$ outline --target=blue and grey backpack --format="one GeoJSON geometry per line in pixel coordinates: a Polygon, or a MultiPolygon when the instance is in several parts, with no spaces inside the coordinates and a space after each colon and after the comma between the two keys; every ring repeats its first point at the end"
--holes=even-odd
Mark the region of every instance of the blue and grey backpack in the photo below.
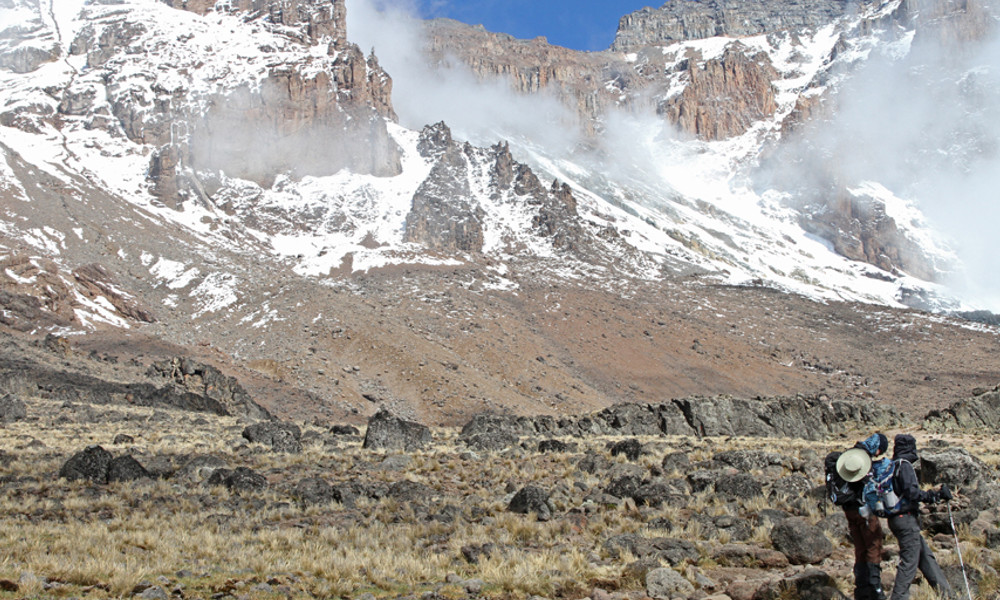
{"type": "Polygon", "coordinates": [[[897,461],[884,459],[872,463],[871,476],[866,480],[863,490],[864,508],[880,517],[887,517],[903,512],[905,502],[895,493],[893,481],[902,459],[897,461]]]}

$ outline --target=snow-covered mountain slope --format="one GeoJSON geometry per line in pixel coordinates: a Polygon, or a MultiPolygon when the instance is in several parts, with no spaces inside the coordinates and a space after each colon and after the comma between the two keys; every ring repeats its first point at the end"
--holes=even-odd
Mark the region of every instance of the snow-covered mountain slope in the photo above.
{"type": "MultiPolygon", "coordinates": [[[[343,28],[343,0],[283,3],[186,3],[180,8],[149,0],[94,2],[9,0],[3,7],[0,46],[0,326],[38,335],[101,330],[144,350],[148,336],[197,349],[308,397],[318,407],[362,414],[377,400],[431,412],[442,422],[477,408],[580,410],[619,400],[688,393],[784,393],[833,388],[848,395],[867,395],[875,384],[865,370],[884,342],[945,351],[960,328],[946,320],[886,309],[917,299],[931,306],[959,305],[939,275],[955,259],[903,188],[874,176],[833,179],[809,162],[825,127],[836,127],[836,95],[871,56],[911,55],[912,37],[893,15],[899,3],[889,2],[816,29],[736,38],[716,37],[578,57],[547,49],[583,70],[554,65],[550,73],[575,83],[550,96],[531,96],[549,75],[523,78],[536,89],[518,90],[476,76],[422,54],[422,40],[393,46],[343,28]],[[869,311],[832,302],[825,308],[811,300],[863,301],[869,311]],[[856,336],[865,336],[872,353],[856,356],[856,336]]],[[[995,372],[995,364],[976,353],[972,377],[995,372]]],[[[419,30],[402,28],[380,28],[400,41],[419,30]]],[[[919,364],[925,357],[916,350],[902,358],[919,364]]],[[[940,391],[927,383],[921,399],[940,391]]]]}
{"type": "MultiPolygon", "coordinates": [[[[714,141],[685,136],[640,111],[603,113],[588,150],[548,146],[544,133],[457,118],[456,134],[486,144],[508,138],[516,161],[533,166],[536,175],[570,185],[572,208],[541,234],[539,207],[552,202],[552,192],[526,191],[496,178],[497,151],[465,147],[442,158],[420,150],[420,132],[392,123],[391,82],[373,57],[350,61],[351,47],[343,40],[309,37],[301,27],[221,7],[202,15],[148,0],[106,4],[61,0],[38,4],[19,0],[5,11],[3,59],[8,68],[0,72],[4,157],[1,185],[11,199],[2,224],[7,237],[50,259],[57,247],[41,227],[26,229],[17,220],[30,211],[31,197],[11,166],[18,159],[71,187],[80,180],[164,223],[190,231],[208,248],[220,246],[293,261],[299,275],[318,278],[394,264],[456,264],[530,256],[552,259],[562,275],[612,282],[621,275],[657,278],[663,269],[702,272],[726,283],[763,283],[812,297],[898,305],[914,292],[956,305],[948,290],[938,286],[957,259],[911,199],[876,180],[840,181],[842,203],[870,206],[869,219],[890,221],[895,248],[904,247],[911,257],[880,260],[880,247],[850,252],[851,242],[865,247],[868,241],[824,215],[832,204],[760,176],[760,167],[802,122],[804,107],[823,102],[872,54],[895,59],[909,55],[914,33],[899,27],[899,1],[871,5],[814,30],[785,31],[743,38],[719,37],[672,43],[622,55],[607,54],[653,82],[642,89],[611,80],[604,86],[620,106],[636,105],[649,88],[657,92],[643,100],[666,112],[692,90],[732,56],[751,57],[772,77],[764,87],[772,107],[740,135],[714,141]],[[473,243],[454,243],[445,227],[423,236],[413,234],[421,191],[434,186],[450,220],[467,219],[476,228],[473,243]],[[555,244],[552,228],[565,230],[555,244]]],[[[154,278],[167,272],[152,258],[146,266],[154,278]]],[[[420,103],[411,90],[396,90],[404,103],[420,103]]],[[[481,86],[463,98],[471,104],[484,100],[481,86]]],[[[424,72],[400,74],[403,83],[424,72]]]]}

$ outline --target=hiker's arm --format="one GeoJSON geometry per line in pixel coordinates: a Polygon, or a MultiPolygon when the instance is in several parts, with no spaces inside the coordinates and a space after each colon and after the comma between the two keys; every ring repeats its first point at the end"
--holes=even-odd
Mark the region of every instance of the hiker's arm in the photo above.
{"type": "Polygon", "coordinates": [[[899,471],[896,478],[900,488],[897,492],[904,499],[913,504],[921,502],[928,503],[935,503],[938,499],[937,495],[933,492],[925,491],[921,490],[912,464],[906,461],[900,461],[899,471]]]}

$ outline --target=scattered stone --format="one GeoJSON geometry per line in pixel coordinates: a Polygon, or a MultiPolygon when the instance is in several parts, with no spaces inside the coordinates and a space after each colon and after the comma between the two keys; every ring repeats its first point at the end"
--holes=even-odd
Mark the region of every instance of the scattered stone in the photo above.
{"type": "Polygon", "coordinates": [[[713,559],[724,565],[740,567],[751,567],[767,569],[782,569],[789,566],[789,562],[786,556],[778,551],[748,544],[727,544],[715,549],[712,555],[713,559]]]}
{"type": "Polygon", "coordinates": [[[604,489],[605,493],[620,499],[631,498],[638,490],[642,482],[642,477],[632,473],[627,473],[616,478],[604,489]]]}
{"type": "Polygon", "coordinates": [[[133,481],[151,478],[149,472],[134,458],[130,455],[123,455],[112,460],[108,467],[107,478],[108,482],[120,482],[133,481]]]}
{"type": "Polygon", "coordinates": [[[207,480],[207,485],[217,486],[221,485],[233,492],[250,492],[262,490],[267,487],[267,481],[265,477],[246,467],[239,467],[234,470],[230,470],[225,468],[216,469],[207,480]]]}
{"type": "Polygon", "coordinates": [[[803,475],[798,473],[793,473],[774,482],[771,486],[770,497],[773,498],[785,499],[803,497],[809,494],[813,487],[813,483],[810,479],[803,475]]]}
{"type": "Polygon", "coordinates": [[[663,482],[651,482],[640,485],[631,496],[639,506],[661,507],[664,503],[670,504],[685,501],[686,497],[682,492],[671,485],[663,482]]]}
{"type": "Polygon", "coordinates": [[[117,434],[113,440],[112,445],[119,445],[130,444],[134,443],[134,437],[130,435],[126,434],[117,434]]]}
{"type": "Polygon", "coordinates": [[[338,436],[355,436],[360,435],[360,430],[356,427],[349,425],[335,425],[330,428],[329,433],[338,436]]]}
{"type": "Polygon", "coordinates": [[[742,472],[747,473],[757,470],[762,470],[771,466],[783,466],[786,461],[785,457],[780,454],[758,450],[747,450],[740,449],[720,452],[713,456],[713,460],[727,466],[735,468],[742,472]]]}
{"type": "Polygon", "coordinates": [[[363,444],[363,448],[370,449],[382,449],[411,451],[422,448],[432,441],[432,437],[429,428],[421,424],[393,416],[388,410],[383,408],[370,418],[363,444]]]}
{"type": "Polygon", "coordinates": [[[291,491],[291,495],[301,504],[306,505],[326,504],[334,501],[334,488],[321,478],[315,477],[310,477],[302,480],[295,484],[291,491]]]}
{"type": "Polygon", "coordinates": [[[488,558],[494,554],[497,550],[497,546],[492,543],[485,543],[487,544],[475,545],[467,545],[462,547],[460,551],[464,559],[471,564],[478,564],[481,558],[488,558]]]}
{"type": "Polygon", "coordinates": [[[484,451],[501,451],[517,445],[522,434],[527,433],[525,424],[518,417],[488,413],[475,414],[463,428],[458,438],[473,449],[484,451]]]}
{"type": "Polygon", "coordinates": [[[93,445],[79,452],[69,459],[62,467],[59,472],[59,476],[70,481],[85,480],[96,483],[106,483],[108,479],[108,470],[113,459],[111,453],[107,451],[98,445],[93,445]]]}
{"type": "Polygon", "coordinates": [[[703,469],[692,472],[687,475],[686,480],[694,494],[705,490],[714,485],[723,474],[722,472],[714,470],[705,470],[703,469]]]}
{"type": "Polygon", "coordinates": [[[947,483],[952,489],[977,487],[982,481],[992,481],[992,476],[990,468],[963,448],[948,448],[940,450],[931,448],[924,448],[920,453],[920,477],[922,482],[936,486],[947,483]]]}
{"type": "Polygon", "coordinates": [[[471,579],[464,582],[464,588],[467,593],[473,596],[478,596],[482,591],[485,586],[485,582],[480,579],[471,579]]]}
{"type": "Polygon", "coordinates": [[[636,534],[619,534],[608,539],[603,545],[610,555],[617,558],[623,550],[640,559],[652,556],[663,560],[672,566],[687,562],[696,562],[700,556],[697,547],[691,542],[674,538],[645,538],[636,534]]]}
{"type": "Polygon", "coordinates": [[[778,600],[791,597],[803,600],[847,600],[847,598],[837,587],[836,581],[827,573],[814,569],[810,569],[778,581],[771,582],[757,590],[754,596],[754,600],[778,600]]]}
{"type": "Polygon", "coordinates": [[[552,514],[552,510],[549,504],[550,493],[538,487],[529,485],[517,492],[510,502],[507,509],[508,511],[520,514],[536,513],[539,521],[547,521],[551,519],[552,514]]]}
{"type": "Polygon", "coordinates": [[[665,455],[661,463],[661,467],[665,474],[676,473],[682,473],[689,471],[691,463],[687,453],[683,452],[676,452],[665,455]]]}
{"type": "Polygon", "coordinates": [[[750,475],[743,473],[722,475],[715,483],[715,490],[718,495],[726,500],[747,500],[763,495],[763,489],[762,485],[758,479],[750,475]]]}
{"type": "Polygon", "coordinates": [[[773,527],[770,536],[774,548],[785,555],[791,564],[801,565],[806,564],[817,564],[832,554],[833,550],[832,544],[827,538],[823,530],[818,527],[811,525],[802,518],[793,517],[780,522],[773,527]]]}
{"type": "Polygon", "coordinates": [[[22,420],[27,417],[27,406],[24,401],[10,394],[7,394],[0,398],[0,422],[8,423],[22,420]]]}
{"type": "Polygon", "coordinates": [[[169,596],[163,588],[159,586],[153,586],[148,588],[135,596],[144,600],[168,600],[169,596]]]}
{"type": "Polygon", "coordinates": [[[300,453],[302,449],[301,440],[301,429],[296,425],[291,423],[267,421],[256,423],[245,428],[242,433],[242,437],[253,443],[260,443],[270,447],[273,451],[294,454],[300,453]]]}
{"type": "Polygon", "coordinates": [[[638,440],[633,438],[617,442],[611,448],[611,455],[613,456],[624,455],[629,461],[636,461],[642,453],[642,445],[638,440]]]}
{"type": "Polygon", "coordinates": [[[681,575],[677,572],[670,568],[659,568],[651,571],[647,574],[646,581],[646,589],[647,595],[654,599],[661,600],[668,600],[679,595],[685,597],[694,592],[694,586],[681,575]]]}
{"type": "Polygon", "coordinates": [[[596,474],[600,472],[605,472],[611,468],[611,462],[608,458],[601,454],[596,453],[592,451],[587,451],[581,459],[577,463],[577,468],[585,473],[596,474]]]}
{"type": "Polygon", "coordinates": [[[208,479],[217,469],[229,469],[228,463],[221,458],[213,455],[197,455],[192,457],[175,472],[173,474],[171,478],[184,481],[191,483],[200,483],[208,479]]]}
{"type": "Polygon", "coordinates": [[[435,493],[433,489],[426,485],[421,483],[407,480],[401,480],[390,485],[386,495],[400,502],[413,503],[425,503],[433,497],[435,493]]]}
{"type": "Polygon", "coordinates": [[[537,452],[542,453],[555,452],[562,453],[575,451],[575,443],[571,448],[571,445],[560,440],[552,439],[547,440],[543,440],[539,442],[537,452]]]}
{"type": "Polygon", "coordinates": [[[647,556],[626,565],[623,574],[624,579],[633,580],[639,582],[645,582],[650,572],[663,566],[658,558],[651,556],[647,556]]]}

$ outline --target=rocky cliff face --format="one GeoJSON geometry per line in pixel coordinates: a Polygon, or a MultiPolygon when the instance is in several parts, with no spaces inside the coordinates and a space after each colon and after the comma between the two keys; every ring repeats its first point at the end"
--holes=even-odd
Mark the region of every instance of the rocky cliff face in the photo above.
{"type": "Polygon", "coordinates": [[[594,134],[609,110],[624,109],[634,113],[655,112],[685,133],[707,140],[716,140],[742,134],[754,121],[773,116],[776,108],[772,81],[778,77],[766,56],[746,49],[732,49],[719,58],[705,58],[699,50],[683,50],[666,55],[661,51],[644,48],[638,57],[628,57],[615,52],[582,53],[547,44],[544,39],[520,40],[446,20],[437,20],[426,23],[427,49],[433,61],[446,61],[456,56],[481,79],[506,79],[516,91],[526,94],[552,93],[577,115],[585,133],[594,134]],[[685,82],[682,94],[677,92],[678,82],[685,82]]]}
{"type": "Polygon", "coordinates": [[[569,188],[554,181],[550,189],[546,189],[529,167],[514,160],[506,143],[501,143],[485,150],[453,140],[449,129],[443,122],[424,129],[420,136],[419,149],[423,157],[435,161],[430,174],[415,193],[406,222],[404,238],[406,242],[419,244],[437,252],[483,253],[489,236],[492,250],[518,251],[514,236],[505,236],[505,232],[515,234],[515,229],[506,230],[498,215],[487,213],[480,200],[483,196],[489,197],[492,202],[511,205],[511,212],[519,213],[532,234],[548,241],[554,249],[562,251],[573,250],[586,237],[578,222],[576,203],[569,188]],[[474,189],[478,182],[482,189],[474,189]]]}
{"type": "Polygon", "coordinates": [[[702,62],[693,58],[682,62],[677,69],[688,83],[679,95],[667,98],[657,107],[657,111],[682,130],[703,139],[718,140],[740,135],[745,132],[755,123],[771,118],[778,109],[773,82],[779,78],[766,53],[752,53],[748,48],[736,44],[726,48],[722,56],[702,62]]]}
{"type": "MultiPolygon", "coordinates": [[[[392,81],[373,55],[366,58],[358,47],[347,42],[343,0],[321,2],[272,3],[245,2],[224,6],[202,2],[178,3],[177,7],[202,15],[217,8],[255,20],[276,31],[276,47],[264,46],[257,49],[275,58],[257,67],[254,80],[234,80],[235,65],[220,65],[216,70],[214,89],[205,87],[201,79],[206,68],[200,46],[209,54],[214,48],[191,32],[174,40],[161,38],[145,24],[131,20],[127,13],[112,14],[83,29],[70,46],[73,55],[86,55],[88,67],[112,74],[135,68],[141,60],[128,50],[132,45],[147,44],[177,56],[176,68],[154,80],[108,76],[104,87],[111,118],[94,123],[122,132],[135,143],[153,146],[149,171],[154,193],[173,206],[187,198],[210,202],[212,172],[268,184],[278,173],[296,177],[326,175],[345,169],[387,177],[401,172],[399,149],[387,133],[386,122],[396,118],[391,101],[392,81]],[[309,49],[318,47],[326,48],[322,55],[309,49]]],[[[93,113],[102,85],[78,83],[65,91],[60,114],[93,113]]]]}
{"type": "Polygon", "coordinates": [[[631,52],[649,46],[664,46],[676,42],[720,36],[741,37],[805,28],[817,28],[828,24],[856,8],[858,4],[844,0],[825,0],[802,2],[787,2],[772,0],[714,0],[707,2],[696,0],[672,0],[657,9],[647,7],[623,17],[620,21],[612,51],[631,52]]]}

